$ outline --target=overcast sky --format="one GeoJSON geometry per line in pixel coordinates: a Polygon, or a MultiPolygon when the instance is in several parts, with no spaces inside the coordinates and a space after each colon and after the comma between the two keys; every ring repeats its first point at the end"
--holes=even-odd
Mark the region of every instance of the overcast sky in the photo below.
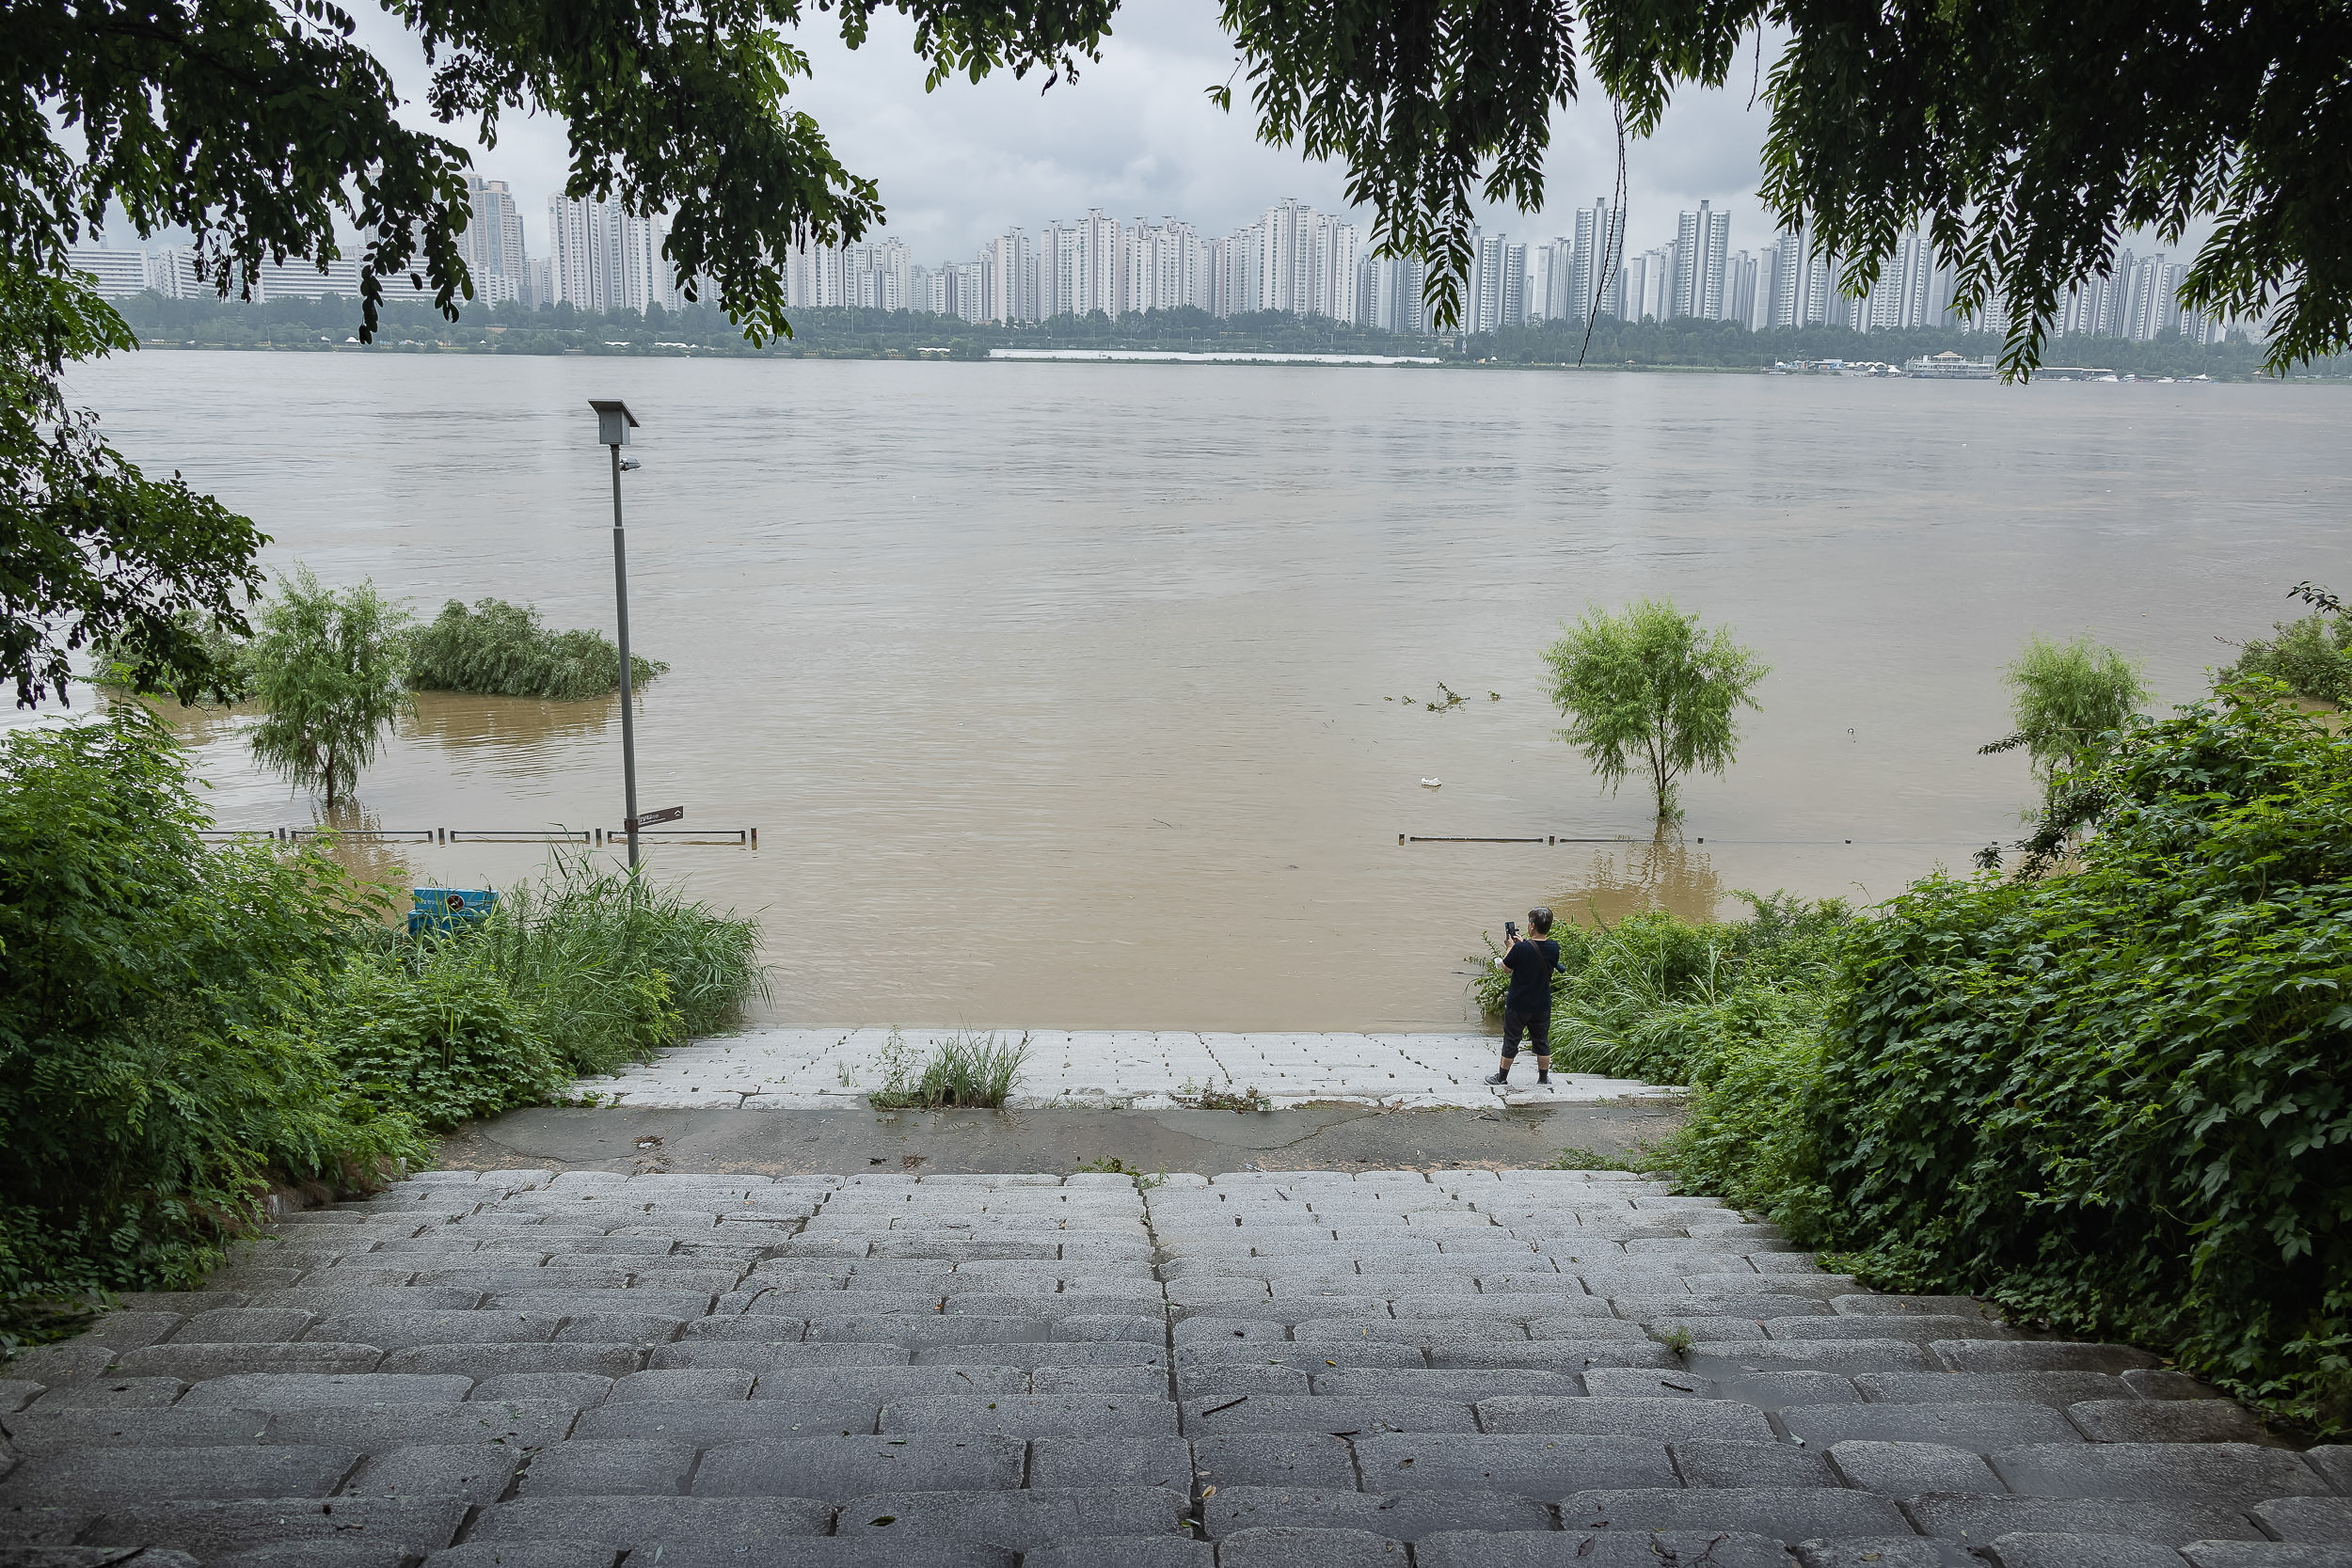
{"type": "MultiPolygon", "coordinates": [[[[908,22],[892,11],[878,16],[866,46],[849,52],[834,33],[815,26],[798,39],[813,58],[814,80],[797,84],[793,102],[817,119],[846,167],[879,182],[891,234],[907,241],[920,263],[967,260],[985,237],[1016,224],[1034,235],[1044,223],[1099,207],[1114,217],[1177,215],[1211,235],[1230,232],[1286,196],[1328,212],[1342,208],[1343,170],[1259,142],[1238,82],[1234,114],[1216,111],[1203,90],[1229,78],[1235,57],[1208,0],[1126,0],[1102,63],[1041,95],[1038,81],[952,82],[926,95],[908,22]]],[[[1629,251],[1670,240],[1678,212],[1705,198],[1732,212],[1731,248],[1755,249],[1768,239],[1768,225],[1754,197],[1765,118],[1743,79],[1733,91],[1684,94],[1654,138],[1629,145],[1629,251]]],[[[1614,134],[1606,101],[1596,93],[1556,119],[1547,172],[1549,216],[1529,216],[1505,208],[1484,215],[1487,227],[1518,237],[1548,237],[1614,183],[1614,134]]],[[[531,253],[546,254],[546,200],[566,178],[565,138],[561,122],[509,119],[495,149],[481,149],[461,127],[438,128],[472,150],[481,174],[508,182],[524,212],[531,253]]],[[[419,50],[396,24],[377,13],[362,21],[363,35],[393,69],[420,127],[431,122],[420,103],[427,75],[419,50]]]]}

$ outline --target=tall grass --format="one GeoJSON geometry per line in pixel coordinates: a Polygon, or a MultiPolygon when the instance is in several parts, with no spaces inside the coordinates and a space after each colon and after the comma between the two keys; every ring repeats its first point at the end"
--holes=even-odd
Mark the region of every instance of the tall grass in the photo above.
{"type": "MultiPolygon", "coordinates": [[[[574,701],[613,692],[619,685],[619,652],[612,642],[596,630],[550,631],[542,623],[537,609],[485,597],[469,609],[458,600],[448,601],[437,618],[412,635],[407,683],[411,689],[574,701]]],[[[669,668],[664,663],[631,656],[632,685],[642,685],[669,668]]]]}
{"type": "Polygon", "coordinates": [[[576,1074],[596,1074],[739,1021],[746,1003],[769,996],[767,971],[757,958],[758,922],[686,897],[683,892],[603,867],[587,855],[559,853],[540,880],[506,889],[478,936],[511,991],[533,1009],[557,1056],[576,1074]]]}
{"type": "Polygon", "coordinates": [[[938,1109],[951,1107],[1002,1108],[1030,1052],[1026,1034],[1016,1043],[1001,1043],[993,1033],[981,1037],[965,1032],[935,1044],[932,1055],[919,1063],[895,1029],[877,1059],[886,1074],[883,1086],[869,1095],[869,1104],[878,1109],[938,1109]]]}

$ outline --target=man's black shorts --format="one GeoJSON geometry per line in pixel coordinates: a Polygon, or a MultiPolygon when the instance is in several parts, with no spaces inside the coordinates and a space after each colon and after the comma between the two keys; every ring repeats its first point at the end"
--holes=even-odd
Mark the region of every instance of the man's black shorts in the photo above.
{"type": "Polygon", "coordinates": [[[1509,1059],[1517,1054],[1522,1034],[1534,1053],[1545,1058],[1549,1056],[1549,1007],[1537,1011],[1520,1012],[1506,1005],[1503,1017],[1504,1041],[1502,1052],[1502,1058],[1509,1059]]]}

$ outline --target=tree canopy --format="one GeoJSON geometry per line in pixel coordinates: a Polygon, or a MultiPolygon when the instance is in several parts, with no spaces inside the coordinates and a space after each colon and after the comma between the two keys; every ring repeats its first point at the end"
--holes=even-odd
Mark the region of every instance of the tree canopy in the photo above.
{"type": "Polygon", "coordinates": [[[1569,721],[1558,736],[1581,751],[1602,784],[1613,792],[1629,773],[1647,773],[1661,827],[1681,819],[1677,780],[1695,769],[1723,776],[1737,754],[1737,708],[1758,708],[1752,690],[1770,671],[1750,650],[1736,643],[1728,627],[1705,631],[1695,614],[1682,612],[1669,600],[1637,602],[1616,615],[1594,606],[1547,650],[1553,703],[1569,721]]]}

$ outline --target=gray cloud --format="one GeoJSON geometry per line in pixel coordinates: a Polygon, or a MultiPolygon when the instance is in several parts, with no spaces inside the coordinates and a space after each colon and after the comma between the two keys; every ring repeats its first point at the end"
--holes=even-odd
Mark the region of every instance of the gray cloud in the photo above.
{"type": "MultiPolygon", "coordinates": [[[[1120,217],[1174,214],[1215,234],[1230,231],[1285,196],[1331,211],[1343,209],[1344,170],[1258,141],[1245,102],[1229,117],[1209,103],[1204,90],[1232,74],[1235,54],[1203,0],[1129,0],[1100,63],[1041,93],[1040,80],[952,81],[926,94],[909,24],[894,12],[879,15],[866,47],[850,52],[833,32],[813,25],[797,40],[811,56],[815,78],[796,84],[793,102],[817,119],[846,166],[879,182],[893,232],[927,262],[967,256],[987,236],[1010,224],[1029,229],[1096,207],[1120,217]]],[[[1671,238],[1677,213],[1705,198],[1734,212],[1733,247],[1751,248],[1766,240],[1767,222],[1754,198],[1764,117],[1743,80],[1724,91],[1685,93],[1654,137],[1629,146],[1629,245],[1637,250],[1671,238]]],[[[1547,172],[1549,215],[1528,216],[1507,207],[1481,213],[1486,226],[1521,237],[1557,233],[1572,209],[1611,189],[1615,180],[1615,138],[1606,101],[1591,94],[1557,118],[1547,172]]],[[[533,253],[544,253],[546,199],[568,172],[564,125],[543,117],[508,119],[488,149],[456,127],[442,132],[473,150],[480,172],[508,181],[524,207],[533,253]]],[[[426,69],[413,40],[381,13],[363,18],[362,34],[413,101],[421,95],[426,69]]],[[[405,111],[420,127],[431,122],[419,103],[405,111]]]]}

